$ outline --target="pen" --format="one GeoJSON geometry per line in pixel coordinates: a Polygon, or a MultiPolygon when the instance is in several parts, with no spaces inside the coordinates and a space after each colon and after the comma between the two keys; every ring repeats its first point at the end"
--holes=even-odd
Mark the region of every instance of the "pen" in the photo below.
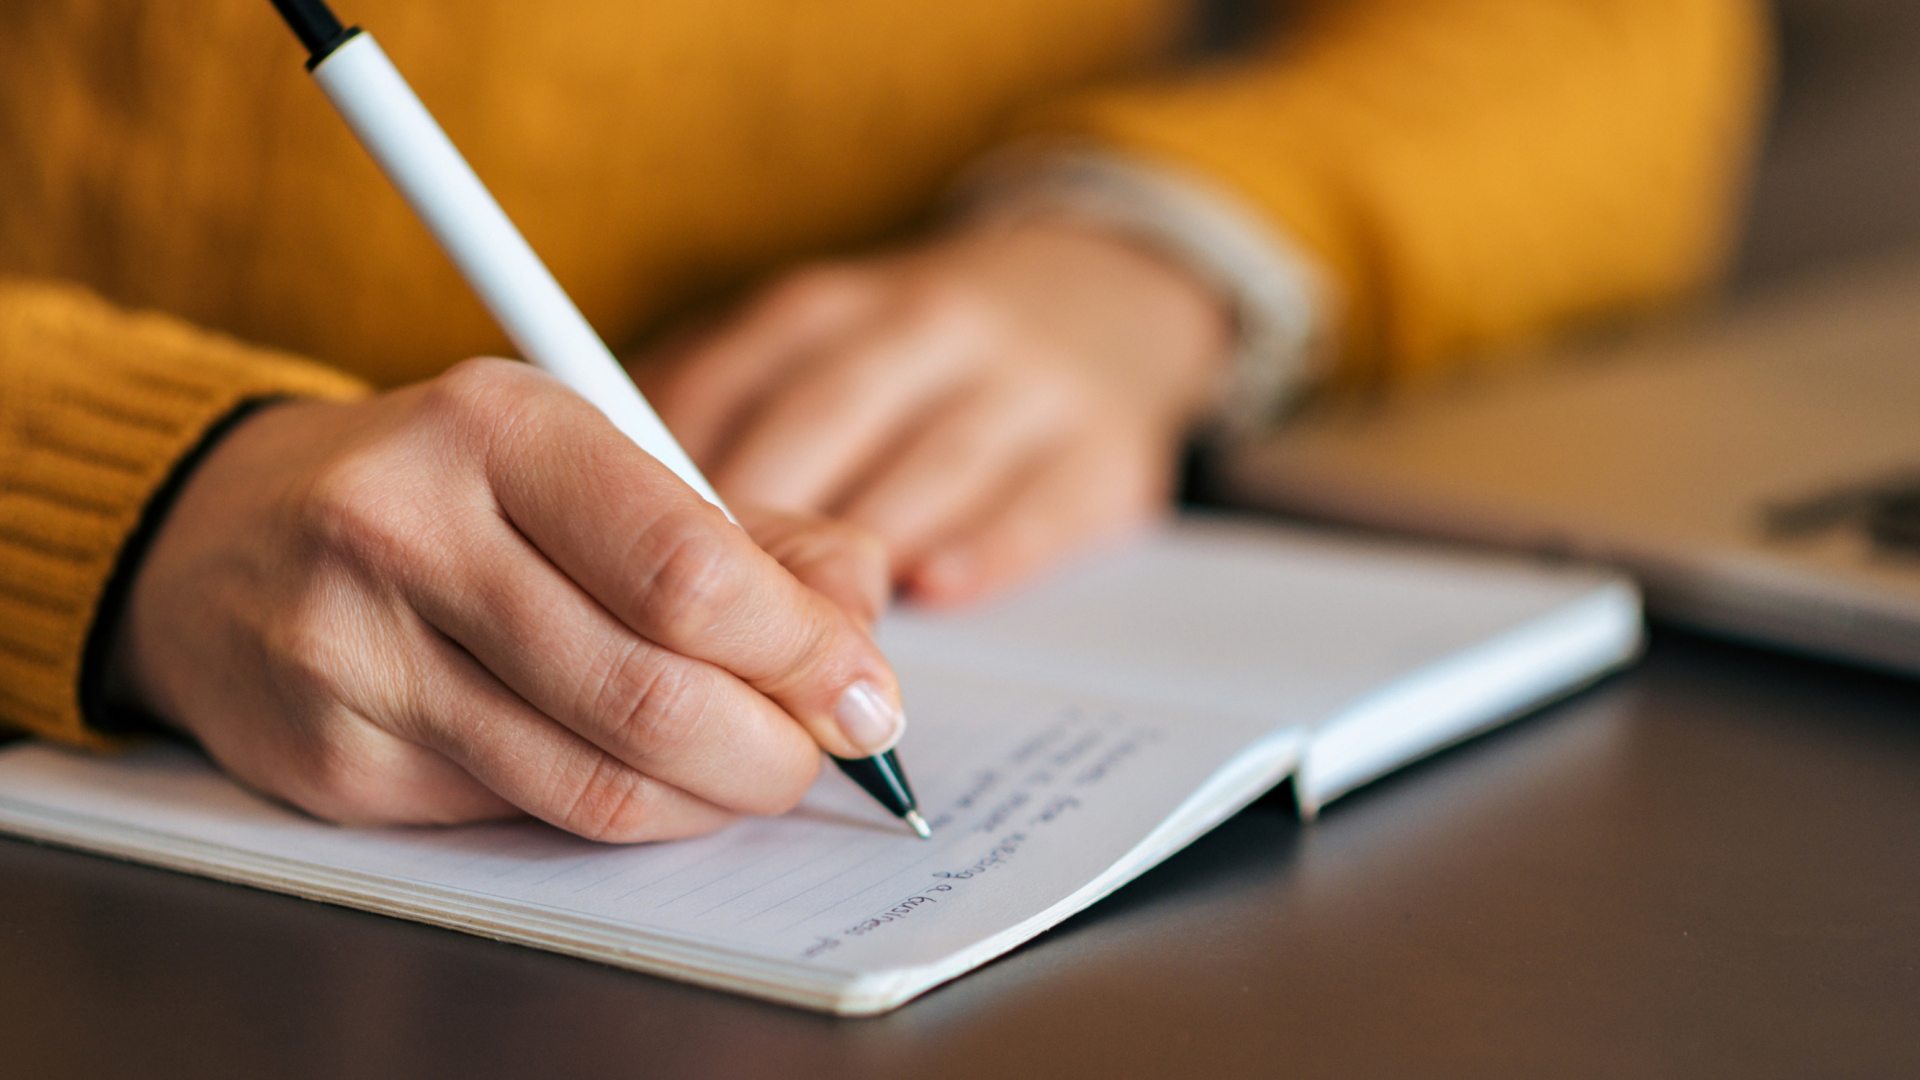
{"type": "MultiPolygon", "coordinates": [[[[323,0],[272,0],[308,54],[307,69],[370,155],[423,222],[521,354],[600,409],[619,429],[708,501],[727,513],[725,505],[616,360],[369,33],[342,24],[323,0]]],[[[924,839],[931,833],[892,750],[866,759],[834,759],[848,776],[924,839]]]]}

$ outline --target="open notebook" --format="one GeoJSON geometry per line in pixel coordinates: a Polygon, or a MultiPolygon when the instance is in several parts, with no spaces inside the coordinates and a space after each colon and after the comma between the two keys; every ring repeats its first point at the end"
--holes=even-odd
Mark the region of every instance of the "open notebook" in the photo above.
{"type": "Polygon", "coordinates": [[[445,829],[350,830],[319,824],[246,793],[187,750],[162,746],[108,759],[30,745],[0,752],[0,829],[112,855],[413,919],[811,1008],[861,1015],[885,1011],[1022,943],[1139,875],[1290,775],[1304,813],[1393,768],[1580,686],[1635,656],[1641,635],[1637,595],[1625,582],[1597,575],[1200,520],[1171,527],[995,606],[958,616],[893,618],[882,637],[904,680],[912,723],[902,750],[935,835],[922,843],[831,769],[796,812],[693,841],[625,848],[598,846],[531,822],[445,829]]]}

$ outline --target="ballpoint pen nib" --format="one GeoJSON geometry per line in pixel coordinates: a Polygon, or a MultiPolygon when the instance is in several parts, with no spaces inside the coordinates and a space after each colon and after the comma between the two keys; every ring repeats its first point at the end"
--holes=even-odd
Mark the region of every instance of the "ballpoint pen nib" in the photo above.
{"type": "Polygon", "coordinates": [[[917,810],[909,810],[902,817],[922,840],[931,839],[931,828],[917,810]]]}

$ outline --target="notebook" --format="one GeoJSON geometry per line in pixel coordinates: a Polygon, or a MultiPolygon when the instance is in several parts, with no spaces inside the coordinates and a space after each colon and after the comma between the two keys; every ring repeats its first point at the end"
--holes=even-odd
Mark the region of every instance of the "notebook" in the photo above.
{"type": "Polygon", "coordinates": [[[935,835],[921,842],[830,768],[797,810],[690,841],[626,847],[595,845],[531,821],[451,828],[348,829],[317,823],[245,791],[183,746],[154,746],[107,758],[30,744],[0,752],[0,829],[48,842],[414,920],[814,1009],[853,1015],[882,1013],[1023,943],[1146,871],[1288,777],[1305,817],[1371,778],[1562,695],[1633,659],[1642,640],[1638,595],[1622,579],[1596,573],[1201,519],[1172,525],[1001,602],[958,615],[893,616],[880,633],[906,687],[911,728],[901,748],[935,835]]]}

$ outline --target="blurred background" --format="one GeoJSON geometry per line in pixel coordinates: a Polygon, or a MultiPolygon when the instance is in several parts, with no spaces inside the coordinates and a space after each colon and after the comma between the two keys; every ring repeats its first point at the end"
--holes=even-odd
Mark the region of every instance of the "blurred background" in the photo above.
{"type": "Polygon", "coordinates": [[[1920,249],[1920,4],[1912,0],[1778,0],[1776,5],[1782,52],[1778,95],[1770,136],[1755,183],[1749,226],[1735,286],[1744,292],[1785,277],[1859,259],[1920,249]]]}

